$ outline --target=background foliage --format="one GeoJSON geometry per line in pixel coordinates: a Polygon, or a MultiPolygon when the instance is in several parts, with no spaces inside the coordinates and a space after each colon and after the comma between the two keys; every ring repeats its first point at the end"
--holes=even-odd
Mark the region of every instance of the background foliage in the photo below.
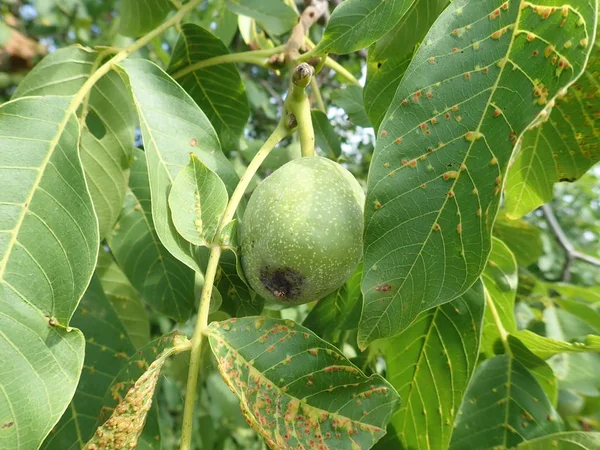
{"type": "MultiPolygon", "coordinates": [[[[549,0],[544,7],[521,1],[407,1],[347,0],[312,27],[308,35],[360,83],[328,64],[316,77],[324,108],[318,111],[316,90],[310,90],[318,153],[343,163],[367,189],[365,261],[345,285],[316,304],[280,311],[268,310],[237,274],[234,242],[221,262],[211,303],[211,321],[210,342],[217,357],[203,355],[193,441],[201,449],[263,449],[269,439],[280,444],[261,423],[248,427],[238,402],[218,373],[234,384],[241,374],[222,362],[251,359],[236,339],[259,339],[262,326],[285,334],[291,320],[307,328],[289,344],[311,362],[318,347],[332,359],[303,365],[308,373],[353,364],[365,373],[314,377],[325,389],[352,382],[385,391],[390,405],[343,445],[371,445],[391,416],[388,432],[376,448],[493,449],[599,448],[597,435],[579,432],[600,431],[600,203],[599,82],[600,49],[594,39],[597,3],[578,0],[575,7],[549,0]],[[226,319],[262,313],[267,323],[230,322],[226,319]]],[[[35,183],[16,170],[0,176],[0,225],[13,223],[9,202],[30,205],[31,214],[21,219],[28,232],[10,260],[1,262],[0,331],[5,338],[33,342],[28,354],[3,350],[2,382],[14,370],[23,379],[40,378],[35,392],[11,382],[9,398],[44,398],[27,404],[0,399],[0,447],[56,449],[82,448],[98,427],[113,415],[115,422],[131,413],[114,407],[129,394],[158,385],[153,404],[142,405],[148,417],[137,448],[178,449],[189,357],[184,353],[165,359],[183,345],[172,333],[191,335],[202,285],[207,245],[215,230],[214,215],[222,210],[242,172],[277,123],[289,83],[285,65],[264,55],[285,42],[305,4],[286,1],[208,0],[98,80],[80,108],[69,110],[69,100],[104,59],[176,14],[179,1],[7,0],[0,4],[0,164],[36,140],[49,159],[20,161],[19,167],[57,167],[35,183]],[[202,229],[183,215],[170,215],[168,206],[191,204],[189,185],[210,193],[216,203],[202,208],[202,229]],[[210,58],[253,50],[260,51],[237,63],[201,66],[210,58]],[[17,433],[6,411],[14,403],[30,424],[17,433]],[[56,210],[63,213],[45,228],[34,220],[56,210]],[[18,117],[28,116],[42,131],[33,137],[18,117]],[[63,210],[55,198],[66,198],[70,210],[63,210]],[[30,359],[40,359],[44,368],[27,366],[30,359]],[[69,273],[69,283],[51,283],[69,273]],[[51,351],[37,340],[55,343],[51,351]],[[78,133],[81,165],[75,152],[78,133]],[[133,384],[145,372],[146,382],[133,384]],[[86,274],[95,271],[88,287],[86,274]]],[[[270,155],[248,189],[301,152],[294,135],[270,155]]],[[[262,374],[290,357],[276,347],[253,368],[262,374]]],[[[335,414],[326,394],[306,407],[306,416],[314,420],[313,407],[335,414]]],[[[290,409],[305,395],[305,387],[276,397],[290,409]]],[[[280,389],[287,384],[273,377],[257,378],[255,390],[264,395],[270,382],[280,389]]],[[[241,406],[246,413],[264,408],[251,399],[241,406]]],[[[355,420],[371,413],[366,399],[355,420]]],[[[105,433],[119,435],[107,421],[105,433]]]]}

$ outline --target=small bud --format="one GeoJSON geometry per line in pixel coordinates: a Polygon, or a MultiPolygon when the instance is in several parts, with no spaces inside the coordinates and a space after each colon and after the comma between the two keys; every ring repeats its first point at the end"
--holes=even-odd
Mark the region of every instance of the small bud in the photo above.
{"type": "Polygon", "coordinates": [[[295,69],[292,78],[293,83],[300,87],[306,87],[310,82],[312,76],[314,72],[314,68],[310,64],[306,63],[300,63],[295,69]]]}

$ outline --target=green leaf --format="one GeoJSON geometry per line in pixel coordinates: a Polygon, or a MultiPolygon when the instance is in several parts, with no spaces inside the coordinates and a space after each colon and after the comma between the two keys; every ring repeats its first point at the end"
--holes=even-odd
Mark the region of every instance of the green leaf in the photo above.
{"type": "Polygon", "coordinates": [[[74,395],[83,364],[85,343],[82,333],[76,329],[69,331],[62,327],[49,325],[49,320],[36,309],[24,302],[6,301],[3,290],[8,289],[0,284],[0,357],[2,364],[0,371],[0,382],[3,394],[0,400],[0,449],[7,450],[37,448],[59,420],[74,395]],[[24,399],[36,400],[25,403],[24,399]]]}
{"type": "Polygon", "coordinates": [[[546,450],[550,449],[563,450],[594,450],[600,447],[600,433],[592,432],[584,432],[573,431],[554,434],[529,441],[520,444],[513,449],[518,450],[546,450]]]}
{"type": "MultiPolygon", "coordinates": [[[[129,175],[128,171],[134,141],[135,115],[130,96],[123,82],[115,72],[109,72],[98,81],[91,90],[88,103],[85,124],[80,120],[81,129],[80,148],[81,158],[94,208],[99,224],[101,238],[106,236],[118,217],[124,197],[129,175]]],[[[89,76],[99,54],[76,45],[58,50],[48,55],[32,70],[18,87],[13,97],[53,95],[75,95],[89,76]]]]}
{"type": "Polygon", "coordinates": [[[356,125],[367,128],[372,126],[370,123],[364,108],[363,99],[363,91],[361,87],[353,85],[350,85],[343,89],[339,89],[332,92],[331,97],[335,104],[346,112],[350,120],[356,125]]]}
{"type": "Polygon", "coordinates": [[[168,0],[121,0],[119,11],[119,31],[122,35],[134,37],[140,36],[147,33],[152,30],[164,20],[174,5],[168,0]]]}
{"type": "Polygon", "coordinates": [[[71,403],[54,430],[43,444],[43,450],[63,450],[76,446],[81,449],[89,438],[90,439],[98,423],[99,418],[103,412],[103,397],[108,391],[111,383],[125,364],[124,358],[135,353],[135,348],[127,335],[126,331],[104,293],[97,277],[93,277],[72,320],[72,325],[76,326],[85,333],[86,341],[85,359],[78,387],[71,403]]]}
{"type": "MultiPolygon", "coordinates": [[[[147,415],[151,408],[154,394],[162,367],[170,356],[180,352],[189,347],[189,341],[185,338],[177,336],[169,339],[171,346],[164,349],[158,356],[152,355],[154,361],[147,367],[147,360],[138,360],[146,370],[138,377],[133,386],[126,390],[126,395],[115,408],[111,416],[94,434],[86,445],[87,449],[97,448],[101,449],[138,448],[138,440],[144,430],[147,415]]],[[[126,379],[131,381],[131,373],[128,366],[125,370],[126,379]]],[[[120,390],[116,388],[113,393],[120,390]]],[[[154,348],[155,353],[158,349],[154,348]]]]}
{"type": "MultiPolygon", "coordinates": [[[[560,95],[555,101],[550,114],[535,127],[525,133],[520,144],[520,151],[509,171],[506,190],[506,206],[508,217],[518,218],[553,199],[553,184],[562,181],[572,182],[580,178],[593,165],[600,160],[600,129],[596,112],[600,107],[600,90],[597,73],[600,69],[600,60],[596,57],[591,57],[583,75],[574,85],[560,95]]],[[[572,40],[562,45],[582,46],[582,40],[572,40]]],[[[596,41],[593,52],[597,52],[600,47],[600,42],[596,41]]]]}
{"type": "Polygon", "coordinates": [[[93,64],[97,57],[97,53],[79,45],[75,45],[59,49],[43,58],[27,75],[18,85],[13,95],[13,99],[29,96],[58,95],[74,95],[81,87],[91,73],[93,64]]]}
{"type": "Polygon", "coordinates": [[[308,328],[319,336],[328,341],[334,341],[339,333],[357,328],[362,306],[362,295],[360,289],[360,282],[362,274],[362,264],[359,264],[353,275],[338,289],[317,302],[303,322],[303,326],[308,328]]]}
{"type": "MultiPolygon", "coordinates": [[[[518,277],[517,265],[513,255],[507,246],[500,239],[493,238],[492,251],[485,269],[481,276],[486,290],[497,311],[502,324],[508,333],[515,333],[517,330],[514,311],[518,277]]],[[[489,308],[486,309],[483,331],[483,340],[482,351],[491,357],[495,354],[495,345],[500,337],[494,318],[489,308]]]]}
{"type": "Polygon", "coordinates": [[[412,55],[414,47],[421,42],[423,38],[440,14],[449,4],[449,0],[412,0],[408,9],[397,23],[394,28],[377,40],[369,52],[369,61],[381,61],[399,57],[398,52],[412,55]]]}
{"type": "MultiPolygon", "coordinates": [[[[225,46],[229,46],[235,35],[238,30],[238,16],[228,9],[225,0],[217,0],[209,3],[202,17],[197,23],[206,30],[210,29],[213,34],[225,44],[225,46]]],[[[184,28],[187,24],[182,25],[184,28]]]]}
{"type": "Polygon", "coordinates": [[[226,0],[227,5],[235,14],[247,16],[256,20],[269,34],[278,35],[284,34],[292,28],[297,23],[298,19],[296,12],[281,0],[226,0]]]}
{"type": "Polygon", "coordinates": [[[584,342],[567,342],[539,335],[529,330],[522,330],[515,333],[514,336],[524,343],[531,352],[543,359],[547,359],[557,354],[562,353],[591,352],[600,352],[600,343],[596,336],[590,335],[585,338],[584,342]]]}
{"type": "Polygon", "coordinates": [[[523,441],[561,431],[562,424],[558,415],[550,403],[544,392],[536,380],[524,365],[510,355],[506,354],[486,360],[477,368],[465,395],[463,403],[457,417],[456,424],[450,447],[451,450],[474,449],[482,450],[511,447],[523,441]]]}
{"type": "Polygon", "coordinates": [[[95,83],[90,95],[86,124],[82,131],[80,146],[82,162],[96,214],[98,218],[101,237],[107,237],[118,218],[125,195],[134,145],[135,113],[131,97],[121,78],[114,72],[110,72],[95,83]]]}
{"type": "Polygon", "coordinates": [[[189,318],[194,305],[194,272],[174,257],[163,245],[157,236],[151,211],[150,188],[145,153],[139,150],[134,150],[135,159],[131,169],[130,186],[126,194],[125,201],[120,218],[108,240],[111,249],[120,267],[145,301],[158,311],[178,321],[183,321],[189,318]]]}
{"type": "Polygon", "coordinates": [[[580,76],[591,47],[573,46],[564,50],[562,44],[570,39],[576,42],[594,34],[596,23],[596,7],[583,0],[564,6],[571,13],[565,18],[560,7],[545,19],[546,10],[524,1],[483,0],[475,3],[457,0],[444,11],[417,52],[398,88],[389,110],[378,131],[378,138],[370,169],[365,214],[365,269],[363,279],[364,308],[359,331],[359,346],[364,347],[373,340],[396,334],[409,325],[420,312],[451,300],[467,290],[482,273],[491,247],[491,232],[498,209],[502,185],[516,140],[547,104],[534,95],[537,89],[544,89],[544,99],[550,99],[580,76]],[[560,47],[562,68],[554,59],[560,47]],[[534,49],[541,54],[532,58],[534,49]]]}
{"type": "Polygon", "coordinates": [[[262,435],[271,448],[312,447],[320,445],[325,447],[369,449],[385,432],[385,427],[400,400],[395,391],[380,375],[366,376],[346,359],[341,352],[306,329],[291,321],[260,317],[249,317],[211,323],[207,331],[211,347],[217,359],[219,369],[224,379],[240,400],[240,406],[251,426],[262,435]]]}
{"type": "Polygon", "coordinates": [[[600,303],[600,290],[598,286],[579,286],[566,283],[546,283],[546,286],[554,290],[565,297],[576,299],[578,300],[596,304],[600,303]]]}
{"type": "Polygon", "coordinates": [[[105,294],[132,342],[137,349],[147,344],[150,340],[150,328],[148,316],[143,303],[138,293],[135,289],[109,253],[101,249],[96,268],[96,275],[100,281],[105,294]]]}
{"type": "Polygon", "coordinates": [[[391,423],[403,448],[447,449],[453,430],[453,425],[464,394],[475,367],[478,355],[485,299],[482,285],[479,281],[461,297],[451,302],[422,313],[411,325],[399,335],[383,343],[383,351],[386,358],[388,379],[397,390],[403,401],[402,407],[392,418],[391,423]]]}
{"type": "Polygon", "coordinates": [[[191,65],[209,58],[229,54],[227,47],[215,36],[208,31],[194,24],[184,24],[176,44],[167,70],[191,96],[207,116],[217,133],[224,148],[229,149],[237,149],[239,145],[239,140],[242,135],[250,114],[250,109],[244,86],[239,73],[235,64],[220,64],[200,69],[182,76],[177,74],[191,65]]]}
{"type": "Polygon", "coordinates": [[[410,52],[408,55],[383,61],[375,62],[369,61],[367,67],[367,74],[366,83],[363,94],[364,107],[367,115],[375,130],[378,129],[393,99],[397,88],[414,54],[410,52]]]}
{"type": "Polygon", "coordinates": [[[70,97],[47,96],[22,98],[0,105],[0,233],[0,355],[3,365],[0,375],[0,384],[3,388],[0,411],[3,411],[1,449],[11,442],[22,448],[37,448],[66,408],[75,390],[83,359],[83,338],[78,330],[66,331],[70,319],[91,277],[96,261],[99,242],[97,224],[78,153],[79,129],[70,97]],[[35,402],[23,402],[23,398],[35,398],[35,402]],[[20,374],[16,383],[15,374],[20,374]]]}
{"type": "Polygon", "coordinates": [[[396,1],[378,0],[346,0],[335,8],[329,20],[322,39],[317,46],[317,50],[322,53],[346,54],[367,47],[391,30],[402,19],[415,0],[400,0],[396,1]]]}
{"type": "Polygon", "coordinates": [[[577,317],[594,329],[595,334],[600,334],[600,312],[595,308],[589,305],[576,300],[556,298],[554,301],[563,310],[577,317]]]}
{"type": "Polygon", "coordinates": [[[176,175],[189,162],[189,155],[191,151],[222,179],[231,195],[239,178],[231,164],[222,152],[214,129],[202,111],[187,93],[159,67],[147,60],[131,59],[123,62],[120,66],[127,74],[140,120],[140,125],[144,143],[150,177],[152,215],[156,232],[162,243],[173,255],[194,270],[201,272],[196,256],[196,249],[178,234],[172,222],[168,206],[168,193],[176,175]]]}
{"type": "Polygon", "coordinates": [[[220,219],[226,208],[228,201],[227,189],[221,179],[200,160],[195,154],[191,153],[189,164],[179,172],[174,181],[169,196],[169,204],[173,222],[179,234],[194,245],[208,247],[213,244],[220,219]]]}
{"type": "Polygon", "coordinates": [[[216,282],[216,287],[223,299],[223,306],[221,309],[227,312],[233,317],[240,317],[259,314],[263,311],[264,300],[256,295],[256,293],[246,283],[239,259],[239,254],[237,248],[231,248],[223,251],[220,259],[216,282]]]}
{"type": "Polygon", "coordinates": [[[326,156],[332,159],[336,159],[340,157],[341,153],[341,143],[338,135],[331,124],[326,114],[319,110],[311,110],[311,116],[315,135],[316,145],[324,152],[326,156]]]}
{"type": "Polygon", "coordinates": [[[510,249],[514,255],[518,263],[525,266],[528,266],[536,262],[543,254],[543,246],[541,238],[541,232],[539,228],[528,223],[523,220],[511,220],[505,217],[498,217],[494,225],[493,231],[493,235],[503,241],[510,249]]]}

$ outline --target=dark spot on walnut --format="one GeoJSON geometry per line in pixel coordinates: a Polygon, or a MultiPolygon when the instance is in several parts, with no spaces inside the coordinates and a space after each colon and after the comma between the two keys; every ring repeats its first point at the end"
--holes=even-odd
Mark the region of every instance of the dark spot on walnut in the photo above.
{"type": "Polygon", "coordinates": [[[265,288],[275,296],[284,300],[287,299],[292,300],[301,296],[303,286],[305,281],[305,277],[295,270],[289,267],[273,268],[267,266],[262,268],[260,275],[260,280],[265,288]]]}

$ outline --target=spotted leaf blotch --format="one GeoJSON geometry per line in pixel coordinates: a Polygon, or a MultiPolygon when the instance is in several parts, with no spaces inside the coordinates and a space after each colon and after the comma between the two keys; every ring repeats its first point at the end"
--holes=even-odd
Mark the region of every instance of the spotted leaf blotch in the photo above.
{"type": "Polygon", "coordinates": [[[386,425],[399,403],[398,395],[392,386],[379,375],[366,376],[345,358],[339,350],[307,329],[291,321],[254,316],[212,323],[207,330],[210,344],[218,363],[218,368],[225,381],[240,400],[240,406],[248,422],[273,449],[370,449],[385,433],[386,425]]]}
{"type": "Polygon", "coordinates": [[[363,280],[364,305],[359,332],[359,345],[364,348],[373,340],[397,334],[407,327],[420,312],[448,302],[465,292],[478,278],[485,266],[491,247],[491,234],[500,201],[508,164],[519,136],[542,114],[548,110],[557,95],[583,73],[596,27],[597,0],[575,0],[567,4],[557,0],[545,0],[543,6],[520,0],[457,0],[444,10],[425,38],[398,87],[393,101],[378,131],[378,139],[370,169],[365,214],[365,260],[363,280]],[[570,40],[578,45],[564,46],[570,40]]]}

